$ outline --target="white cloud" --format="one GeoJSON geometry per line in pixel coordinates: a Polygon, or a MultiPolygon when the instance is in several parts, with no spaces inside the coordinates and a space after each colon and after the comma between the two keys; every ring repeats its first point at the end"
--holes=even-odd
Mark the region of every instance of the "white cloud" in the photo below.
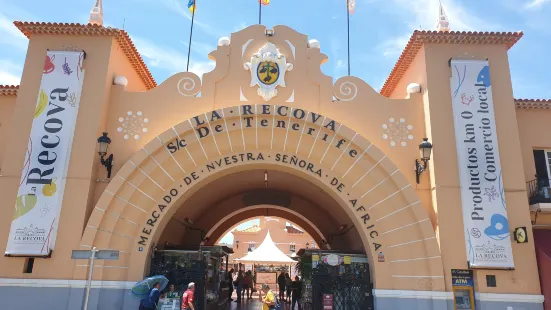
{"type": "Polygon", "coordinates": [[[407,34],[408,35],[398,36],[384,41],[377,46],[376,49],[382,51],[382,55],[387,58],[392,58],[396,57],[401,54],[401,53],[407,44],[409,40],[411,35],[407,34]]]}
{"type": "MultiPolygon", "coordinates": [[[[162,0],[163,3],[170,9],[175,12],[191,21],[192,15],[187,7],[187,1],[175,0],[162,0]],[[182,5],[185,1],[185,7],[182,5]]],[[[194,26],[198,27],[204,32],[208,34],[216,37],[220,37],[224,35],[224,32],[217,29],[206,23],[201,22],[198,18],[194,17],[194,26]]]]}
{"type": "Polygon", "coordinates": [[[21,77],[22,72],[22,68],[18,65],[9,60],[0,60],[0,85],[19,85],[21,77]]]}
{"type": "MultiPolygon", "coordinates": [[[[192,43],[191,48],[192,52],[197,52],[204,55],[207,55],[216,49],[216,45],[202,42],[198,42],[193,40],[192,43]]],[[[181,43],[185,46],[186,50],[186,52],[189,47],[189,42],[187,41],[181,40],[181,43]]]]}
{"type": "MultiPolygon", "coordinates": [[[[133,40],[143,58],[144,58],[150,67],[154,67],[168,71],[174,74],[175,73],[186,71],[187,59],[187,55],[182,52],[169,47],[159,45],[144,39],[138,38],[134,38],[133,40]]],[[[203,73],[211,71],[216,64],[212,61],[198,61],[193,58],[190,61],[190,71],[195,73],[201,77],[203,73]]]]}
{"type": "MultiPolygon", "coordinates": [[[[388,5],[387,9],[392,13],[399,15],[406,24],[410,25],[410,28],[418,29],[420,25],[422,29],[429,30],[435,30],[439,11],[439,0],[417,0],[413,1],[409,0],[384,0],[388,5]]],[[[452,30],[467,31],[473,31],[498,30],[502,28],[499,24],[491,22],[486,18],[481,18],[477,16],[476,12],[467,9],[455,0],[442,0],[446,12],[450,21],[450,27],[452,30]]]]}
{"type": "Polygon", "coordinates": [[[237,25],[233,28],[234,33],[235,32],[239,32],[238,31],[242,30],[247,27],[250,26],[250,25],[243,21],[242,21],[237,25]]]}
{"type": "Polygon", "coordinates": [[[345,49],[343,52],[343,46],[338,38],[339,37],[332,37],[330,42],[331,52],[331,59],[335,60],[333,64],[332,73],[333,78],[337,78],[345,74],[346,70],[346,61],[339,58],[347,51],[345,49]]]}
{"type": "Polygon", "coordinates": [[[533,0],[533,1],[529,3],[524,7],[532,9],[534,8],[538,8],[542,6],[546,3],[551,3],[551,0],[533,0]]]}
{"type": "Polygon", "coordinates": [[[10,45],[17,48],[22,50],[26,50],[28,45],[28,41],[26,37],[15,27],[12,20],[5,16],[4,14],[0,13],[0,44],[10,45]]]}

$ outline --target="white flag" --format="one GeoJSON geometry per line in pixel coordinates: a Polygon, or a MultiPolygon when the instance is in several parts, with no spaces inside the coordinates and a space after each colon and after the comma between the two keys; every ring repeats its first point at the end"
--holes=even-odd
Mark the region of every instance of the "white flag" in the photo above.
{"type": "Polygon", "coordinates": [[[356,1],[354,0],[347,0],[348,5],[348,9],[351,14],[354,13],[355,7],[355,5],[356,1]]]}

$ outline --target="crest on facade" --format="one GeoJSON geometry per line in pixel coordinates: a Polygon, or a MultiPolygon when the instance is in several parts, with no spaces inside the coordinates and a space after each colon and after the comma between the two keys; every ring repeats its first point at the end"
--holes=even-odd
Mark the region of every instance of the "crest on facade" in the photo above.
{"type": "Polygon", "coordinates": [[[251,75],[251,80],[250,87],[259,86],[257,92],[266,102],[277,96],[278,93],[277,86],[285,87],[285,72],[293,70],[293,64],[287,62],[286,57],[279,52],[275,45],[271,43],[267,43],[256,53],[252,55],[250,62],[246,62],[244,65],[245,69],[250,71],[251,75]]]}

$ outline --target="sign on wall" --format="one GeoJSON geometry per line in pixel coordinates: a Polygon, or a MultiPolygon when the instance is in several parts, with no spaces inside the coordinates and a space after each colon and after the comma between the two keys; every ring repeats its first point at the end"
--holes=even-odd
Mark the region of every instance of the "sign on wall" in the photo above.
{"type": "Polygon", "coordinates": [[[451,88],[456,141],[460,179],[462,206],[468,259],[470,266],[485,268],[510,268],[514,267],[502,178],[502,174],[496,129],[490,72],[487,61],[471,60],[452,60],[451,65],[452,74],[451,79],[451,88]]]}
{"type": "Polygon", "coordinates": [[[84,57],[84,52],[56,51],[48,51],[45,61],[36,106],[34,112],[30,136],[19,188],[6,251],[6,255],[23,255],[46,256],[54,249],[66,178],[72,145],[84,75],[82,64],[84,57]]]}

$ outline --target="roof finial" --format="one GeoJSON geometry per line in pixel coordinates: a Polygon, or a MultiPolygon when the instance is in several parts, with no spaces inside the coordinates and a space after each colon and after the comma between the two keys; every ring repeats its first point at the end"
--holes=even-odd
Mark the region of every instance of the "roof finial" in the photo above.
{"type": "Polygon", "coordinates": [[[95,5],[91,11],[89,20],[89,24],[97,25],[99,26],[103,26],[103,11],[102,0],[96,0],[96,1],[95,5]]]}
{"type": "Polygon", "coordinates": [[[450,30],[449,25],[449,21],[446,13],[442,4],[441,0],[439,2],[439,15],[436,27],[438,31],[449,32],[450,30]]]}

